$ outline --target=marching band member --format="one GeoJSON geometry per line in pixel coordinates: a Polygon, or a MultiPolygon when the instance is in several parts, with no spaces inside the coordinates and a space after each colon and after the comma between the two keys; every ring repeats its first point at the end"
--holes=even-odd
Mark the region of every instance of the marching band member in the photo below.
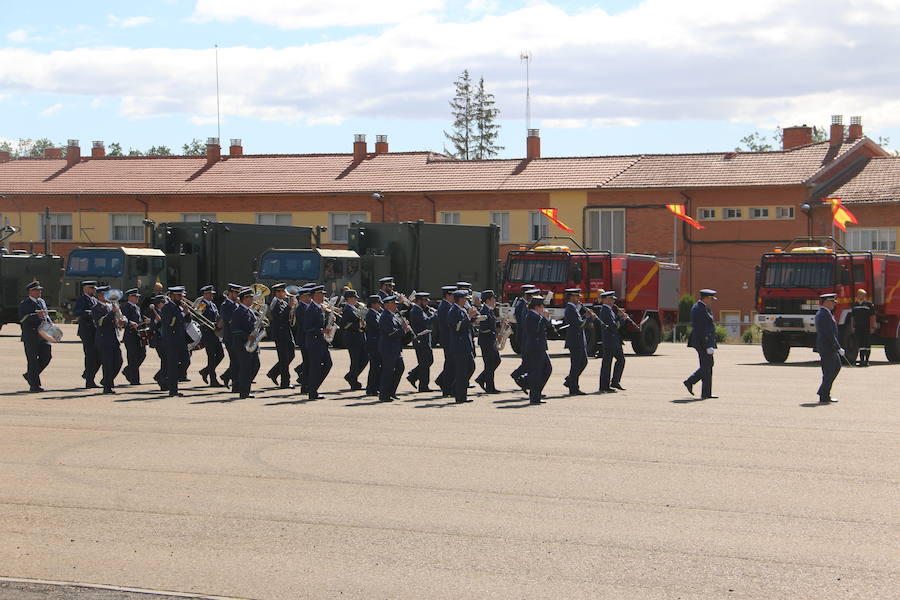
{"type": "Polygon", "coordinates": [[[166,388],[170,397],[185,395],[178,391],[178,384],[189,361],[188,341],[185,331],[185,322],[192,320],[188,307],[181,302],[186,289],[182,286],[173,286],[168,288],[169,299],[163,306],[160,314],[161,318],[161,340],[165,347],[167,383],[166,388]]]}
{"type": "Polygon", "coordinates": [[[37,280],[26,285],[27,296],[19,305],[18,315],[21,328],[21,340],[24,346],[27,364],[27,371],[23,376],[28,383],[30,392],[43,392],[40,376],[42,372],[48,365],[52,358],[51,344],[38,333],[40,325],[49,318],[49,313],[45,302],[42,297],[43,288],[37,280]]]}
{"type": "Polygon", "coordinates": [[[254,350],[247,350],[246,345],[251,339],[257,323],[257,317],[250,308],[253,303],[254,297],[253,290],[247,286],[241,290],[238,295],[239,302],[232,316],[231,323],[231,339],[233,352],[237,360],[236,389],[240,399],[251,398],[255,397],[251,394],[251,384],[260,367],[259,352],[259,346],[254,350]]]}
{"type": "Polygon", "coordinates": [[[95,297],[97,281],[81,281],[82,294],[77,300],[72,310],[72,315],[78,319],[77,335],[81,339],[84,356],[84,369],[81,377],[85,379],[85,388],[96,388],[95,377],[100,368],[100,359],[97,351],[95,339],[95,328],[91,314],[93,308],[98,301],[95,297]]]}
{"type": "MultiPolygon", "coordinates": [[[[207,365],[199,371],[202,379],[212,387],[222,387],[216,376],[216,368],[222,362],[225,352],[223,348],[222,341],[214,330],[199,323],[201,330],[201,338],[207,358],[207,365]]],[[[220,317],[219,310],[214,303],[215,289],[213,285],[207,285],[199,288],[204,300],[204,307],[201,314],[207,321],[219,327],[220,317]]]]}
{"type": "Polygon", "coordinates": [[[384,308],[378,319],[378,350],[381,360],[381,376],[379,384],[379,400],[383,402],[390,402],[397,398],[396,392],[404,370],[404,364],[402,356],[403,340],[405,330],[397,311],[396,296],[390,295],[382,299],[384,308]]]}
{"type": "Polygon", "coordinates": [[[444,359],[441,371],[435,379],[435,383],[440,387],[443,397],[453,396],[454,390],[453,381],[454,375],[452,358],[450,354],[451,336],[447,319],[449,312],[453,305],[453,294],[457,289],[455,285],[447,285],[442,287],[442,297],[437,310],[438,335],[444,359]]]}
{"type": "Polygon", "coordinates": [[[105,286],[96,286],[97,302],[91,309],[91,313],[95,329],[95,345],[101,360],[102,370],[101,382],[103,389],[103,394],[115,394],[114,388],[114,380],[122,365],[122,358],[119,338],[117,330],[118,326],[116,313],[112,303],[107,301],[105,297],[110,288],[105,286]]]}
{"type": "Polygon", "coordinates": [[[364,330],[365,322],[360,319],[356,312],[359,306],[359,300],[357,292],[352,289],[343,290],[343,297],[345,301],[339,320],[339,324],[343,333],[343,342],[347,349],[350,362],[348,373],[343,376],[350,386],[351,391],[362,389],[362,385],[359,381],[359,376],[368,363],[368,358],[365,339],[366,335],[364,330]]]}
{"type": "Polygon", "coordinates": [[[151,335],[150,346],[155,349],[160,360],[160,368],[153,377],[159,386],[161,391],[167,391],[168,387],[167,364],[165,350],[165,344],[163,343],[161,330],[162,324],[161,311],[166,302],[166,296],[159,294],[154,296],[150,300],[150,304],[145,311],[145,315],[149,320],[149,327],[151,335]]]}
{"type": "Polygon", "coordinates": [[[529,392],[530,404],[543,404],[542,391],[552,373],[552,367],[547,350],[546,330],[550,323],[549,318],[549,313],[544,307],[544,300],[539,290],[533,290],[524,322],[525,336],[523,353],[526,359],[528,378],[527,388],[529,392]]]}
{"type": "Polygon", "coordinates": [[[532,284],[525,284],[521,286],[521,296],[516,298],[513,302],[512,307],[516,322],[515,332],[519,349],[520,363],[518,367],[511,372],[511,377],[516,384],[525,392],[527,392],[527,359],[524,352],[526,332],[525,321],[529,308],[529,304],[532,294],[536,291],[536,287],[532,284]]]}
{"type": "Polygon", "coordinates": [[[599,315],[603,352],[600,374],[600,393],[613,393],[624,389],[621,385],[621,378],[624,370],[625,362],[623,347],[623,342],[620,330],[620,323],[615,304],[615,291],[611,290],[600,293],[601,303],[599,315]],[[615,358],[615,368],[611,365],[615,358]]]}
{"type": "Polygon", "coordinates": [[[325,312],[322,307],[324,300],[324,285],[315,285],[309,290],[312,294],[312,299],[304,315],[304,323],[306,358],[308,365],[306,386],[309,400],[321,399],[325,397],[317,392],[329,373],[332,367],[332,362],[328,345],[324,337],[326,322],[325,312]]]}
{"type": "Polygon", "coordinates": [[[434,361],[431,345],[431,331],[437,318],[436,314],[427,307],[431,296],[428,292],[416,292],[412,306],[408,313],[409,322],[414,334],[413,343],[417,360],[417,366],[408,373],[407,378],[411,385],[420,392],[428,392],[433,391],[428,387],[430,379],[430,368],[434,361]],[[431,311],[430,315],[426,310],[431,311]]]}
{"type": "Polygon", "coordinates": [[[473,400],[467,398],[467,390],[471,376],[475,369],[472,321],[477,315],[477,311],[472,306],[467,306],[468,298],[468,289],[457,289],[453,294],[454,304],[448,312],[448,327],[450,334],[450,355],[453,362],[454,390],[455,403],[471,402],[473,400]]]}
{"type": "Polygon", "coordinates": [[[478,326],[478,344],[481,350],[484,367],[482,371],[475,380],[482,389],[489,394],[501,393],[495,388],[495,372],[501,362],[500,352],[497,348],[497,321],[494,311],[497,299],[493,290],[486,290],[481,292],[481,298],[482,304],[478,312],[485,317],[478,326]]]}
{"type": "Polygon", "coordinates": [[[237,373],[238,365],[237,356],[234,352],[232,342],[231,321],[238,304],[238,295],[244,286],[228,282],[225,297],[219,307],[219,314],[221,325],[223,332],[222,343],[229,358],[229,367],[222,373],[221,378],[223,385],[228,388],[231,383],[232,392],[237,392],[237,373]]]}
{"type": "Polygon", "coordinates": [[[301,362],[296,366],[294,370],[297,376],[296,382],[300,385],[300,393],[308,393],[307,387],[309,364],[307,358],[307,354],[304,325],[305,314],[311,302],[310,283],[301,287],[298,297],[298,302],[295,312],[295,342],[299,348],[301,353],[301,362]]]}
{"type": "Polygon", "coordinates": [[[366,349],[369,361],[369,369],[366,387],[365,396],[378,396],[382,372],[382,361],[378,346],[378,341],[380,336],[379,327],[379,319],[383,310],[382,297],[376,293],[368,297],[368,308],[365,319],[366,341],[366,349]]]}
{"type": "Polygon", "coordinates": [[[569,389],[569,395],[582,395],[586,394],[580,388],[579,379],[588,362],[584,328],[587,323],[586,319],[580,314],[578,305],[581,299],[582,293],[581,288],[570,288],[565,290],[565,306],[563,322],[566,329],[564,347],[570,351],[570,370],[564,381],[564,386],[569,389]]]}
{"type": "Polygon", "coordinates": [[[270,304],[269,318],[277,353],[277,363],[268,371],[267,376],[277,386],[281,389],[290,389],[294,387],[290,381],[290,365],[296,355],[295,344],[290,322],[294,307],[287,298],[286,283],[278,283],[271,287],[274,297],[270,304]]]}
{"type": "Polygon", "coordinates": [[[389,276],[388,277],[384,277],[379,280],[380,287],[377,293],[383,301],[384,298],[390,295],[394,295],[393,286],[394,288],[394,278],[389,276]]]}
{"type": "Polygon", "coordinates": [[[146,322],[140,311],[139,304],[141,296],[137,288],[131,288],[124,293],[127,300],[120,305],[121,314],[127,319],[123,335],[123,341],[126,351],[127,364],[122,372],[128,382],[132,385],[140,385],[140,368],[146,357],[146,349],[138,333],[138,327],[146,322]]]}

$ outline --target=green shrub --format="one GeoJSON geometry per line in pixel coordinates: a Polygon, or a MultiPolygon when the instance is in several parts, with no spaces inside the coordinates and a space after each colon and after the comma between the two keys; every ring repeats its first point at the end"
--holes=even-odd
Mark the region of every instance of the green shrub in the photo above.
{"type": "Polygon", "coordinates": [[[724,326],[720,325],[715,325],[715,338],[717,343],[722,343],[727,341],[729,336],[728,337],[728,332],[724,326]]]}
{"type": "Polygon", "coordinates": [[[679,301],[679,306],[678,311],[679,315],[678,320],[683,323],[691,321],[691,310],[695,302],[694,298],[690,295],[683,295],[679,301]]]}
{"type": "Polygon", "coordinates": [[[743,343],[748,344],[754,344],[760,342],[760,338],[761,330],[757,325],[753,324],[745,329],[742,335],[742,339],[743,343]]]}

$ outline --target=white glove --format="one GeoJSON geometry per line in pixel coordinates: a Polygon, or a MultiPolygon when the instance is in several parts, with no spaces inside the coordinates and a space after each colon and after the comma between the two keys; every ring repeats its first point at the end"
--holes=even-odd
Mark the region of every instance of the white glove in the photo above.
{"type": "Polygon", "coordinates": [[[838,352],[841,357],[845,356],[845,351],[843,348],[839,348],[838,352]]]}
{"type": "Polygon", "coordinates": [[[707,354],[709,355],[713,355],[715,351],[715,348],[711,347],[710,347],[706,349],[707,354]]]}

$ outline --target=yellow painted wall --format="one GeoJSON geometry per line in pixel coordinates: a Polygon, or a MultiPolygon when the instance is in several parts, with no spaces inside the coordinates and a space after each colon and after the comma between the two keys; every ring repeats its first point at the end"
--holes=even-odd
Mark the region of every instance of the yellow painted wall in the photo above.
{"type": "Polygon", "coordinates": [[[583,243],[585,229],[583,221],[584,209],[587,204],[587,191],[557,191],[550,192],[549,207],[558,209],[558,219],[566,225],[575,231],[575,233],[569,233],[562,230],[550,223],[550,235],[569,236],[573,238],[579,243],[583,243]]]}

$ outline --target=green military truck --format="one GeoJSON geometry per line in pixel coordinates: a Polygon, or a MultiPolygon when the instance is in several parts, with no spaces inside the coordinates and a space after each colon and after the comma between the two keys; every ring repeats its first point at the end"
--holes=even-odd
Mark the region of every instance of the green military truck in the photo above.
{"type": "Polygon", "coordinates": [[[0,254],[0,321],[0,327],[7,323],[18,323],[18,306],[26,295],[25,287],[30,281],[39,280],[44,288],[43,296],[50,310],[60,306],[60,276],[62,268],[62,258],[54,255],[35,254],[18,250],[10,253],[6,252],[0,254]]]}
{"type": "Polygon", "coordinates": [[[168,284],[166,256],[161,250],[153,248],[111,247],[80,247],[71,251],[67,259],[65,272],[62,279],[61,304],[67,318],[71,318],[71,310],[75,302],[82,292],[80,282],[86,280],[94,280],[115,289],[126,290],[133,287],[137,287],[145,300],[168,284]]]}
{"type": "MultiPolygon", "coordinates": [[[[288,249],[270,248],[260,255],[255,281],[271,288],[273,284],[281,282],[296,284],[315,281],[324,285],[327,297],[340,294],[343,288],[348,285],[354,289],[363,289],[363,274],[360,268],[360,257],[355,251],[317,248],[307,249],[288,249]]],[[[388,261],[384,260],[382,272],[387,275],[388,261]]]]}

